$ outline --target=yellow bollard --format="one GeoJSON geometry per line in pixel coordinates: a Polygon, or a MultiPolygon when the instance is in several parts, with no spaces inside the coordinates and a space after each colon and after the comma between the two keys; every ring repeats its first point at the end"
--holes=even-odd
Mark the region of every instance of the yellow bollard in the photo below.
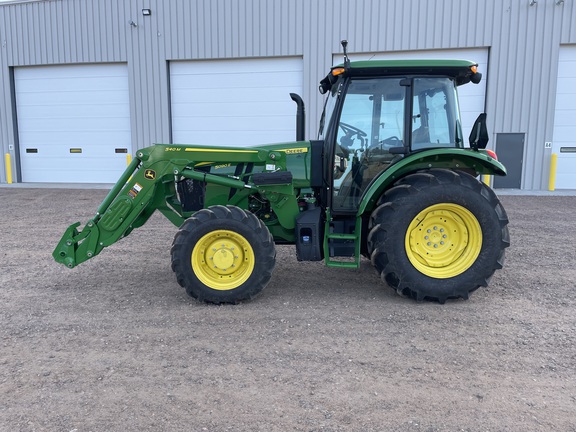
{"type": "Polygon", "coordinates": [[[549,181],[548,190],[550,191],[554,191],[555,189],[556,170],[557,168],[557,154],[553,153],[551,155],[550,166],[550,170],[549,181]]]}
{"type": "Polygon", "coordinates": [[[12,184],[12,174],[11,157],[9,153],[7,153],[6,152],[5,157],[6,178],[8,184],[12,184]]]}

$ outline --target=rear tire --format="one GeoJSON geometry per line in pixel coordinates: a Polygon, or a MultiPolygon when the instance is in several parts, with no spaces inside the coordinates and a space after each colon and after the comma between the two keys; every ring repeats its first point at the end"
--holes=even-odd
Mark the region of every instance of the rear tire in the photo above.
{"type": "Polygon", "coordinates": [[[501,269],[504,263],[505,248],[509,246],[508,220],[505,210],[492,190],[469,174],[442,169],[432,169],[406,176],[388,190],[371,216],[369,225],[368,248],[371,253],[371,261],[383,280],[400,294],[419,300],[435,300],[442,303],[451,298],[468,298],[469,293],[481,286],[486,286],[496,269],[501,269]]]}
{"type": "Polygon", "coordinates": [[[200,210],[184,222],[174,239],[171,251],[172,267],[178,282],[190,296],[207,303],[236,303],[252,298],[262,291],[270,279],[275,263],[275,247],[273,239],[267,227],[253,214],[234,206],[213,206],[207,209],[200,210]]]}

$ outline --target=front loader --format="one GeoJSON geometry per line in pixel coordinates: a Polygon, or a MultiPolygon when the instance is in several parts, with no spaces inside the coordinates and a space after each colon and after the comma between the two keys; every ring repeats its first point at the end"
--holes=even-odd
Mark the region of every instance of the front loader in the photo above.
{"type": "Polygon", "coordinates": [[[363,256],[369,259],[385,283],[403,295],[419,300],[445,301],[451,298],[467,298],[477,287],[486,286],[493,273],[503,265],[505,248],[509,245],[508,218],[495,193],[476,177],[483,175],[506,175],[506,171],[493,152],[485,149],[488,139],[484,113],[480,115],[471,132],[469,147],[464,146],[457,99],[457,86],[481,81],[476,63],[460,60],[349,61],[345,52],[344,64],[334,67],[320,83],[320,92],[327,95],[317,140],[303,140],[304,109],[300,97],[291,95],[298,104],[298,141],[244,148],[162,144],[138,150],[132,162],[83,229],[78,222],[67,229],[53,254],[56,261],[71,268],[99,254],[104,249],[143,225],[155,211],[159,211],[178,227],[171,249],[172,268],[180,285],[194,298],[208,303],[235,303],[252,298],[267,285],[275,265],[275,244],[293,244],[299,261],[324,261],[328,267],[358,268],[363,256]]]}

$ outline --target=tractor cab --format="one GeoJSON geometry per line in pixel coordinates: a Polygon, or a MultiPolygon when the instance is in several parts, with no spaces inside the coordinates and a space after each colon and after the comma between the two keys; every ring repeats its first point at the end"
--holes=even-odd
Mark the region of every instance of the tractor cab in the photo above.
{"type": "Polygon", "coordinates": [[[473,62],[446,60],[411,60],[407,61],[391,61],[349,62],[333,68],[328,76],[321,82],[320,91],[327,94],[324,110],[320,124],[319,139],[324,141],[325,172],[324,177],[331,189],[322,199],[334,214],[355,214],[365,191],[372,181],[391,166],[412,153],[434,148],[464,148],[456,87],[470,81],[479,82],[480,78],[473,62]]]}
{"type": "MultiPolygon", "coordinates": [[[[468,174],[478,175],[478,167],[469,148],[465,150],[458,103],[457,87],[470,82],[479,83],[481,79],[475,63],[464,60],[398,60],[349,62],[344,43],[344,64],[333,67],[330,72],[320,83],[320,93],[327,95],[319,129],[319,142],[323,143],[323,187],[318,190],[318,197],[325,214],[324,241],[324,256],[328,266],[348,266],[347,262],[331,259],[337,257],[356,257],[351,266],[358,266],[360,255],[370,256],[370,248],[367,240],[371,210],[380,204],[385,191],[405,175],[434,167],[459,168],[468,174]],[[470,161],[460,164],[460,159],[470,161]],[[459,153],[467,150],[467,156],[459,153]]],[[[483,143],[471,145],[473,153],[486,146],[487,134],[482,133],[483,143]]],[[[474,130],[485,131],[485,117],[481,116],[474,130]]]]}

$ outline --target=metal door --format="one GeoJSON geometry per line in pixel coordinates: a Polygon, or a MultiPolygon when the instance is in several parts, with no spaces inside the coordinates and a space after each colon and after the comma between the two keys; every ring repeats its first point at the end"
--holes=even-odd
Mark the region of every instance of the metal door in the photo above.
{"type": "Polygon", "coordinates": [[[521,189],[521,184],[525,136],[525,133],[498,133],[496,140],[496,151],[499,161],[503,163],[507,169],[507,176],[494,176],[493,188],[506,188],[521,189]]]}

